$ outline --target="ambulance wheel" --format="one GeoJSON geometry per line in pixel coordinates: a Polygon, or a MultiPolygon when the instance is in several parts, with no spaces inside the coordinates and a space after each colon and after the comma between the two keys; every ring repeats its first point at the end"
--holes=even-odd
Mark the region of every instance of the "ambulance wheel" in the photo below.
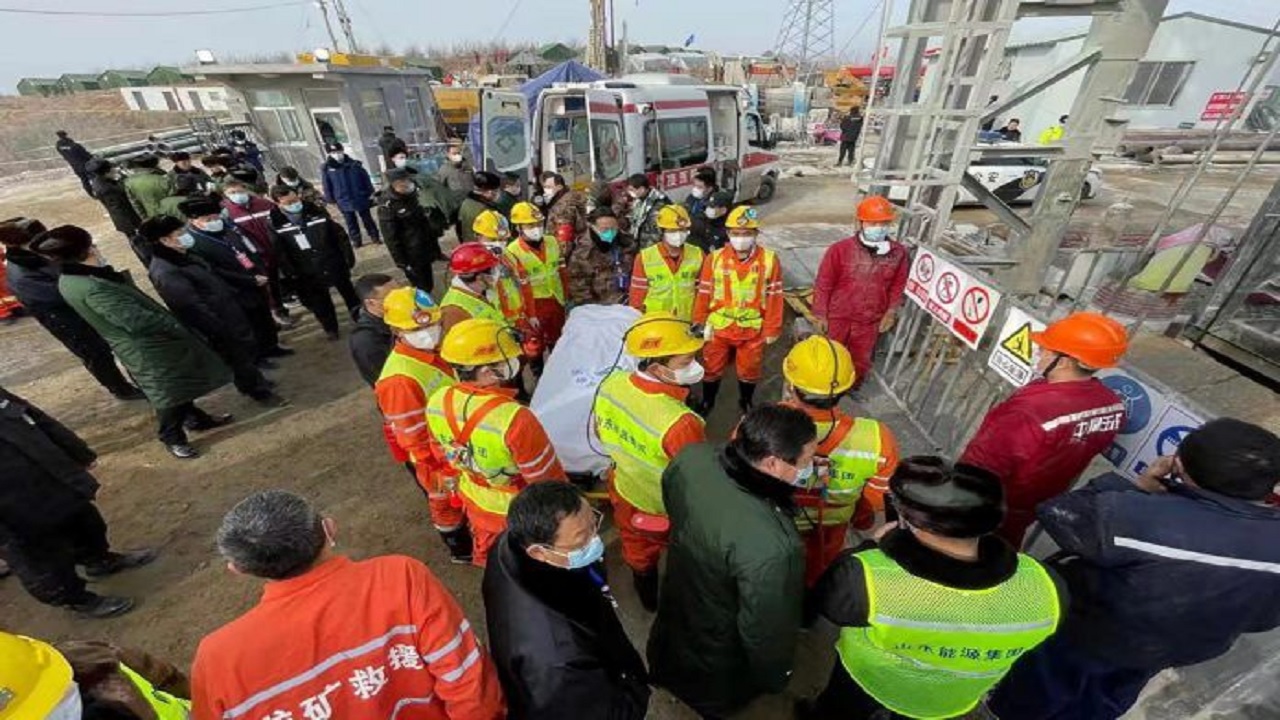
{"type": "Polygon", "coordinates": [[[776,191],[776,178],[768,176],[762,179],[761,184],[756,197],[756,201],[760,203],[766,203],[772,199],[776,191]]]}

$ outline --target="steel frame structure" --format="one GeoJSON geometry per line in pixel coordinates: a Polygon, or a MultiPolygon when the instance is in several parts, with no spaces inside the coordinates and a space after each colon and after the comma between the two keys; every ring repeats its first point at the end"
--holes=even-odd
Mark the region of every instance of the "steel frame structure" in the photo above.
{"type": "Polygon", "coordinates": [[[784,16],[775,45],[775,51],[777,55],[796,63],[798,76],[803,77],[808,74],[818,59],[823,58],[833,59],[835,54],[834,9],[834,0],[789,0],[788,7],[784,16]]]}

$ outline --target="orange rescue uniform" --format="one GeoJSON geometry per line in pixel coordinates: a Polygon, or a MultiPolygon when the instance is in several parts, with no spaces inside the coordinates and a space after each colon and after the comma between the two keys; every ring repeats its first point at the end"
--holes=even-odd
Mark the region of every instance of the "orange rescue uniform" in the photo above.
{"type": "Polygon", "coordinates": [[[706,381],[719,381],[732,356],[735,362],[738,381],[756,384],[761,379],[764,349],[768,341],[775,340],[781,335],[783,319],[783,297],[781,267],[774,253],[756,245],[747,259],[741,261],[732,246],[727,245],[709,255],[702,267],[693,314],[694,324],[706,324],[717,310],[731,308],[737,311],[754,308],[762,317],[761,327],[745,327],[736,321],[715,330],[703,350],[706,381]],[[743,306],[732,301],[732,288],[735,282],[743,282],[755,276],[755,285],[751,300],[743,306]]]}
{"type": "Polygon", "coordinates": [[[496,671],[455,599],[423,563],[405,556],[384,556],[358,562],[336,555],[296,578],[267,582],[260,603],[239,618],[208,635],[198,646],[192,670],[192,710],[195,720],[307,720],[328,718],[355,720],[498,720],[507,714],[496,671]]]}

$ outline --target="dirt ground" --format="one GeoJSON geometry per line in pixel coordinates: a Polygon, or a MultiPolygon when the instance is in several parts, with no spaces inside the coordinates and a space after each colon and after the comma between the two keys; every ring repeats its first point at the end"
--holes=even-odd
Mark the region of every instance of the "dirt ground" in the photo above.
{"type": "MultiPolygon", "coordinates": [[[[421,494],[387,455],[373,398],[352,367],[344,341],[328,343],[314,319],[305,315],[297,328],[284,333],[284,341],[299,351],[272,374],[292,406],[266,412],[226,387],[200,403],[209,410],[235,413],[235,425],[194,438],[204,457],[194,461],[173,460],[154,438],[153,416],[146,404],[117,402],[101,389],[69,353],[30,319],[0,329],[0,384],[29,399],[82,435],[102,455],[96,474],[103,486],[98,500],[116,547],[157,546],[163,553],[155,564],[93,585],[98,592],[136,596],[142,602],[132,614],[108,621],[86,621],[32,601],[13,578],[0,583],[0,627],[50,639],[99,638],[147,650],[181,664],[188,663],[201,636],[251,607],[259,593],[259,583],[229,574],[212,547],[215,528],[226,510],[253,490],[281,486],[309,497],[338,521],[340,549],[357,557],[399,552],[424,560],[456,595],[474,622],[482,618],[478,570],[452,566],[430,526],[421,494]]],[[[11,185],[0,190],[0,218],[22,215],[41,218],[48,226],[72,222],[92,231],[110,262],[142,279],[145,273],[97,203],[85,197],[69,175],[37,186],[11,185]]],[[[853,186],[846,175],[784,178],[775,201],[765,208],[766,224],[848,222],[853,186]]],[[[1101,212],[1108,203],[1125,195],[1147,216],[1160,211],[1176,183],[1179,170],[1108,169],[1103,196],[1083,206],[1082,215],[1101,212]]],[[[819,634],[807,637],[792,691],[809,694],[823,685],[831,658],[829,639],[819,634]]],[[[629,582],[616,582],[624,620],[641,648],[649,619],[639,607],[629,582]]],[[[1231,212],[1247,220],[1280,172],[1273,168],[1258,172],[1231,212]]],[[[1214,171],[1192,199],[1198,208],[1207,208],[1231,179],[1229,171],[1214,171]]],[[[382,247],[367,246],[359,251],[356,274],[392,268],[382,247]]],[[[732,385],[728,383],[710,429],[721,437],[736,411],[732,385]]],[[[790,718],[789,698],[766,698],[746,717],[790,718]]],[[[657,693],[649,715],[659,718],[692,717],[668,696],[657,693]]],[[[781,342],[770,351],[767,373],[773,379],[785,347],[781,342]]],[[[960,210],[956,219],[977,223],[989,221],[984,210],[960,210]]],[[[615,577],[625,578],[613,537],[608,538],[615,577]]]]}

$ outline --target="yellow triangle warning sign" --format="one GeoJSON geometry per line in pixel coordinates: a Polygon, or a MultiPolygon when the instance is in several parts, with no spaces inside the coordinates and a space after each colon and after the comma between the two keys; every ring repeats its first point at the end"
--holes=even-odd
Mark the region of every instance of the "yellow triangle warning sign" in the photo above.
{"type": "Polygon", "coordinates": [[[1030,323],[1025,323],[1001,341],[999,345],[1025,364],[1030,365],[1033,352],[1031,337],[1032,328],[1030,323]]]}

